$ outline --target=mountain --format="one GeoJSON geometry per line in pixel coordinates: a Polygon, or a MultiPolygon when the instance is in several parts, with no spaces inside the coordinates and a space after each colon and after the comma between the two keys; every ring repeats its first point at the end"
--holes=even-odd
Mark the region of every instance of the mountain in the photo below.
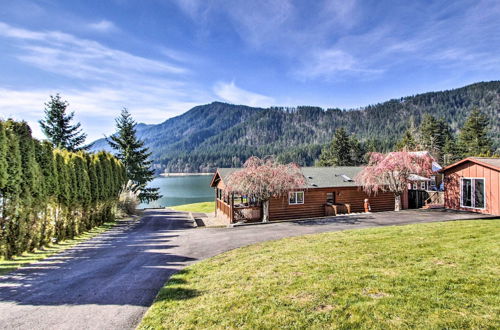
{"type": "MultiPolygon", "coordinates": [[[[444,118],[456,132],[460,129],[469,112],[473,107],[477,107],[490,118],[491,134],[497,148],[500,148],[500,81],[474,83],[458,89],[420,94],[392,100],[358,109],[347,110],[302,106],[291,108],[274,107],[265,109],[217,102],[195,107],[183,114],[156,125],[139,124],[137,128],[138,136],[143,139],[152,152],[152,157],[158,169],[174,172],[198,172],[211,171],[217,167],[240,166],[245,159],[252,155],[262,156],[275,155],[285,161],[295,161],[303,165],[311,165],[319,155],[322,145],[331,140],[334,130],[344,126],[349,133],[356,134],[359,139],[369,143],[381,151],[391,150],[409,124],[410,117],[418,126],[423,115],[427,113],[444,118]]],[[[93,150],[107,149],[105,139],[95,141],[93,150]]]]}

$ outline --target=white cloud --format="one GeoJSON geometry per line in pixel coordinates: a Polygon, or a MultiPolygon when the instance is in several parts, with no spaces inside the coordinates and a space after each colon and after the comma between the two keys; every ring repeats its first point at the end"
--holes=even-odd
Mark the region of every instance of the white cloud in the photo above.
{"type": "Polygon", "coordinates": [[[114,23],[110,21],[106,20],[101,20],[101,21],[93,23],[92,23],[88,25],[89,29],[101,32],[106,32],[104,33],[111,32],[119,30],[118,29],[114,23]]]}
{"type": "Polygon", "coordinates": [[[197,105],[207,102],[211,99],[200,94],[180,97],[169,95],[168,91],[141,90],[127,89],[93,88],[85,90],[65,89],[43,89],[26,91],[12,89],[0,88],[0,118],[4,119],[11,118],[18,120],[26,120],[30,125],[33,131],[33,135],[38,138],[44,138],[37,121],[44,117],[44,103],[49,100],[49,96],[60,92],[62,98],[70,103],[68,111],[75,111],[75,121],[81,122],[84,130],[89,136],[88,143],[112,132],[114,128],[114,120],[119,114],[123,107],[127,107],[137,121],[152,124],[159,123],[171,117],[181,114],[197,105]]]}
{"type": "Polygon", "coordinates": [[[14,40],[21,51],[17,58],[41,69],[74,78],[98,80],[123,79],[135,79],[139,75],[146,73],[162,75],[188,73],[186,68],[163,61],[152,60],[125,52],[107,47],[95,41],[78,38],[72,35],[56,31],[42,32],[37,32],[13,27],[4,23],[0,22],[0,35],[14,40]]]}
{"type": "Polygon", "coordinates": [[[188,110],[195,105],[212,101],[211,95],[199,89],[198,85],[189,81],[192,73],[185,66],[139,56],[120,50],[111,48],[92,40],[82,39],[70,34],[54,31],[39,32],[17,28],[0,22],[0,38],[8,38],[16,48],[12,54],[19,60],[46,71],[69,78],[75,83],[69,86],[62,84],[28,90],[20,88],[0,87],[0,117],[7,118],[24,119],[32,125],[35,136],[42,138],[37,122],[43,115],[44,103],[53,95],[59,92],[62,98],[69,101],[71,110],[76,112],[76,120],[80,121],[84,130],[89,134],[89,141],[112,132],[115,118],[123,107],[127,107],[138,122],[158,123],[188,110]]]}
{"type": "Polygon", "coordinates": [[[306,79],[323,78],[330,79],[348,74],[365,75],[363,76],[377,74],[383,72],[380,70],[365,68],[363,66],[359,61],[349,54],[339,49],[328,49],[314,53],[311,58],[306,61],[303,66],[298,69],[295,73],[299,78],[306,79]]]}
{"type": "Polygon", "coordinates": [[[271,97],[256,93],[245,90],[240,88],[236,86],[234,82],[226,83],[228,82],[219,82],[214,85],[214,93],[224,101],[235,104],[241,104],[245,105],[263,107],[267,107],[275,104],[275,100],[271,97]]]}

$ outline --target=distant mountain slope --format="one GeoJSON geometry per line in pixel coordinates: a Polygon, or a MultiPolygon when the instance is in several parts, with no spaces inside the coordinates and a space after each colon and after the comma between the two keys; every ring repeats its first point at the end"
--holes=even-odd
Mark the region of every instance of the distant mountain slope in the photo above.
{"type": "MultiPolygon", "coordinates": [[[[208,171],[221,166],[239,166],[250,155],[264,156],[272,154],[279,155],[289,161],[296,161],[304,165],[311,165],[319,153],[321,146],[330,140],[334,131],[339,127],[343,127],[363,140],[376,139],[377,146],[382,150],[389,150],[400,137],[408,125],[408,121],[412,116],[417,126],[425,113],[445,118],[454,130],[458,131],[472,108],[477,106],[490,118],[492,133],[496,146],[500,148],[500,81],[471,84],[465,87],[447,91],[426,93],[393,100],[359,109],[344,111],[337,109],[323,109],[315,107],[279,108],[262,109],[216,102],[196,107],[183,114],[157,125],[138,125],[138,134],[151,149],[155,162],[168,171],[177,172],[208,171]]],[[[97,140],[94,146],[95,151],[104,147],[103,140],[97,140]]]]}

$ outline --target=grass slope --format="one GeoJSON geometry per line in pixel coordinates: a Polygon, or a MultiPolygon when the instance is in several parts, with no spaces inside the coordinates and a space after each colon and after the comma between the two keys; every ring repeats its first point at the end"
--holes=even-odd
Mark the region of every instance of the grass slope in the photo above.
{"type": "Polygon", "coordinates": [[[161,291],[139,327],[140,329],[207,328],[361,328],[500,328],[500,289],[498,285],[500,274],[500,220],[477,220],[413,225],[327,233],[290,238],[253,245],[231,251],[193,265],[174,275],[161,291]]]}
{"type": "Polygon", "coordinates": [[[209,213],[214,212],[215,208],[215,202],[202,202],[198,203],[186,204],[177,206],[169,207],[171,208],[178,211],[195,212],[205,213],[209,213]]]}
{"type": "Polygon", "coordinates": [[[39,261],[73,246],[106,231],[115,226],[118,222],[110,222],[94,228],[72,239],[61,241],[60,243],[51,245],[43,249],[28,253],[24,253],[23,255],[14,257],[12,260],[6,260],[0,257],[0,275],[2,275],[34,262],[39,261]]]}

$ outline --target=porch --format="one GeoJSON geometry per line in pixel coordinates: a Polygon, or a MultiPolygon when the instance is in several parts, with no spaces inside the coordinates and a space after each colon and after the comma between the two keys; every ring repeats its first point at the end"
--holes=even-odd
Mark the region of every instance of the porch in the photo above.
{"type": "Polygon", "coordinates": [[[243,195],[232,194],[225,196],[222,189],[216,189],[216,205],[215,216],[219,218],[224,218],[228,223],[247,222],[257,222],[261,220],[263,215],[262,212],[262,207],[261,203],[253,199],[243,195]]]}

